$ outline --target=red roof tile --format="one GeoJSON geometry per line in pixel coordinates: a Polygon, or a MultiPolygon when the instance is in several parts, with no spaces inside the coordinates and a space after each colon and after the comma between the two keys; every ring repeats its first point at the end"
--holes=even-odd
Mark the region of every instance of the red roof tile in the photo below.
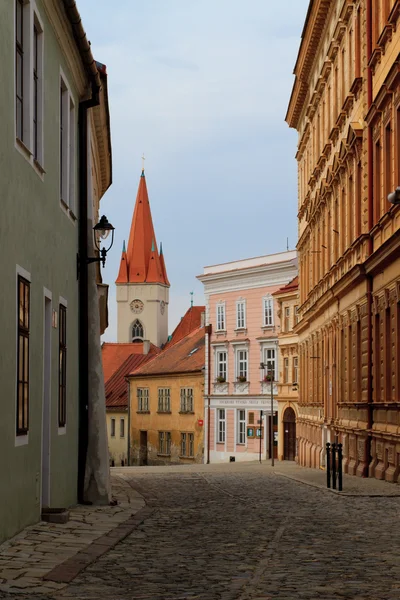
{"type": "Polygon", "coordinates": [[[134,377],[165,374],[163,375],[182,373],[200,372],[205,364],[205,329],[202,327],[190,332],[187,336],[166,348],[150,362],[140,367],[130,374],[134,377]]]}
{"type": "Polygon", "coordinates": [[[137,354],[130,354],[118,369],[114,373],[107,382],[105,387],[106,401],[106,408],[118,408],[125,409],[128,405],[128,384],[125,378],[131,371],[144,364],[154,359],[156,355],[152,354],[143,355],[137,354]]]}
{"type": "Polygon", "coordinates": [[[190,307],[173,332],[170,339],[165,346],[164,349],[171,346],[179,341],[189,334],[192,331],[199,328],[201,325],[201,316],[205,311],[205,306],[194,306],[190,307]]]}
{"type": "Polygon", "coordinates": [[[296,291],[298,288],[299,283],[298,280],[298,276],[297,276],[286,285],[279,289],[271,295],[278,295],[282,293],[287,293],[292,291],[296,291]]]}
{"type": "MultiPolygon", "coordinates": [[[[102,345],[102,359],[103,365],[104,381],[107,382],[108,380],[128,357],[133,354],[143,355],[143,343],[112,343],[104,342],[102,345]]],[[[155,345],[150,344],[150,350],[149,354],[153,355],[161,351],[155,345]]]]}

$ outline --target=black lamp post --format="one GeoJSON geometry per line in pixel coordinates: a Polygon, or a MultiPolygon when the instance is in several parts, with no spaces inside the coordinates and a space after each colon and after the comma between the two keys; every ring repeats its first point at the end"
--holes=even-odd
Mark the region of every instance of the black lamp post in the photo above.
{"type": "MultiPolygon", "coordinates": [[[[94,262],[101,262],[104,268],[106,259],[107,254],[113,245],[114,239],[114,231],[115,229],[112,224],[108,221],[107,217],[103,215],[98,223],[93,227],[94,237],[94,242],[95,246],[101,255],[97,257],[86,257],[86,265],[94,262]],[[102,240],[106,240],[109,236],[111,231],[111,241],[108,247],[100,246],[102,240]]],[[[79,280],[80,270],[80,257],[77,253],[77,277],[79,280]]]]}
{"type": "MultiPolygon", "coordinates": [[[[271,466],[274,466],[274,425],[273,420],[274,422],[273,401],[273,390],[274,370],[270,369],[268,373],[267,373],[270,385],[271,394],[270,395],[271,405],[270,412],[271,410],[270,419],[270,430],[269,434],[270,438],[270,445],[271,451],[270,449],[271,466]]],[[[264,362],[260,362],[260,367],[263,373],[263,379],[264,381],[265,364],[264,362]]]]}

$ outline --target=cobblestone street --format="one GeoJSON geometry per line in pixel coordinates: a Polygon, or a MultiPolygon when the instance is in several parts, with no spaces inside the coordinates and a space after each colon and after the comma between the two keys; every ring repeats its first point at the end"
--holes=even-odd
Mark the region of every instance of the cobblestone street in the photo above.
{"type": "MultiPolygon", "coordinates": [[[[146,500],[148,516],[130,535],[85,570],[65,589],[50,597],[62,600],[82,599],[93,600],[239,600],[351,599],[396,600],[400,597],[400,497],[345,497],[312,487],[273,473],[271,468],[254,464],[190,469],[122,469],[118,472],[146,500]]],[[[19,598],[45,597],[27,594],[27,590],[19,598]]],[[[16,598],[10,594],[0,598],[16,598]]],[[[398,487],[385,484],[392,490],[398,487]]]]}

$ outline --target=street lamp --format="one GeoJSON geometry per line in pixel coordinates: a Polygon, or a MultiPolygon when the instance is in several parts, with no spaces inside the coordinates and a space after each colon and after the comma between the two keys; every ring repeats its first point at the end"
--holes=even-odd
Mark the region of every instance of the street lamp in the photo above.
{"type": "MultiPolygon", "coordinates": [[[[86,260],[84,259],[82,260],[88,264],[95,262],[101,262],[104,268],[106,259],[106,257],[108,252],[111,248],[113,244],[114,238],[114,231],[115,229],[111,223],[109,223],[108,219],[103,215],[100,220],[93,228],[94,242],[95,246],[101,255],[97,257],[92,257],[86,256],[86,260]],[[101,247],[100,245],[102,240],[106,240],[109,236],[111,232],[111,241],[108,247],[101,247]]],[[[80,270],[80,257],[77,253],[77,277],[79,280],[80,270]]]]}
{"type": "MultiPolygon", "coordinates": [[[[270,428],[270,446],[271,466],[274,466],[274,438],[273,415],[273,392],[274,370],[270,369],[267,376],[270,383],[271,388],[270,389],[271,393],[270,395],[271,405],[270,428]]],[[[263,373],[263,379],[264,381],[265,364],[264,362],[260,362],[260,367],[263,373]]]]}

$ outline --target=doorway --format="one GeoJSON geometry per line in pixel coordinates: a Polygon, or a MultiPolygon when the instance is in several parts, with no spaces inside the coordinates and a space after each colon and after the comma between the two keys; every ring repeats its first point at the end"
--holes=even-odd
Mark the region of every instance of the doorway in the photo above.
{"type": "Polygon", "coordinates": [[[295,460],[296,450],[296,418],[294,410],[290,406],[285,410],[283,418],[284,438],[284,460],[293,461],[295,460]]]}
{"type": "Polygon", "coordinates": [[[139,461],[139,465],[144,466],[148,465],[147,446],[147,431],[140,431],[140,444],[139,461]]]}
{"type": "Polygon", "coordinates": [[[42,414],[42,449],[41,486],[41,508],[50,506],[50,436],[51,414],[51,339],[52,317],[52,306],[51,293],[45,290],[44,295],[44,316],[43,371],[43,391],[42,414]]]}

